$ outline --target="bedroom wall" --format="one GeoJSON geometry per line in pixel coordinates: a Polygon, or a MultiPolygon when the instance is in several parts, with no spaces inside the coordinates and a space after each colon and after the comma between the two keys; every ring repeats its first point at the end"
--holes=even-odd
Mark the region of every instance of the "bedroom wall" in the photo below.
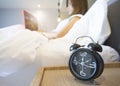
{"type": "Polygon", "coordinates": [[[15,24],[23,24],[23,18],[22,14],[21,9],[9,8],[0,8],[0,28],[4,27],[15,24]]]}
{"type": "Polygon", "coordinates": [[[0,28],[2,28],[10,25],[19,24],[24,24],[24,20],[23,17],[24,19],[23,15],[22,10],[26,10],[28,11],[35,16],[36,16],[36,13],[38,16],[38,10],[39,10],[39,20],[38,18],[39,27],[46,31],[51,30],[55,28],[56,28],[57,22],[58,24],[57,19],[58,12],[57,14],[57,9],[49,8],[51,9],[26,9],[14,8],[0,8],[0,28]]]}

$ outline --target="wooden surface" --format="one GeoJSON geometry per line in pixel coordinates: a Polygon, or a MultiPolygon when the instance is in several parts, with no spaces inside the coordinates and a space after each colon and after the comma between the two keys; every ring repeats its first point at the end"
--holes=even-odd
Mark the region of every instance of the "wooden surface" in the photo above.
{"type": "Polygon", "coordinates": [[[31,81],[31,86],[120,86],[120,63],[109,63],[105,64],[105,66],[104,71],[101,76],[93,81],[89,81],[85,82],[75,79],[74,78],[72,74],[70,72],[67,66],[53,67],[48,67],[40,68],[37,73],[32,82],[31,81]]]}

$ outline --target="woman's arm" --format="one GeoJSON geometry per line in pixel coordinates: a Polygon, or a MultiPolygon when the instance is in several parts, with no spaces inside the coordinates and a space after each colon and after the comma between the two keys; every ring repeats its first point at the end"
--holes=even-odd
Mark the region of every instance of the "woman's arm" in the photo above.
{"type": "Polygon", "coordinates": [[[72,27],[75,23],[77,21],[81,18],[77,16],[73,17],[68,23],[69,24],[65,24],[67,25],[62,29],[61,30],[61,31],[56,34],[56,38],[62,37],[68,33],[68,32],[72,27]]]}
{"type": "Polygon", "coordinates": [[[81,18],[77,16],[74,17],[65,25],[66,26],[62,28],[60,32],[43,32],[42,34],[48,38],[51,39],[59,38],[62,37],[71,29],[75,22],[79,20],[81,18]]]}

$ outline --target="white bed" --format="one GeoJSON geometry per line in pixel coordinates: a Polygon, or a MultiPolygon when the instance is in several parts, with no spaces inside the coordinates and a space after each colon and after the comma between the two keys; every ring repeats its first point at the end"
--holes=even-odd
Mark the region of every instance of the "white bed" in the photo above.
{"type": "MultiPolygon", "coordinates": [[[[97,31],[99,34],[93,35],[94,32],[90,32],[93,27],[93,23],[87,22],[88,26],[84,26],[85,23],[82,23],[81,25],[81,21],[79,21],[75,24],[71,30],[65,37],[53,40],[49,40],[47,39],[38,32],[27,30],[25,28],[24,30],[22,25],[16,25],[0,29],[0,40],[1,38],[0,45],[0,54],[1,54],[0,59],[0,86],[29,86],[31,81],[33,78],[38,68],[45,66],[52,66],[63,65],[67,65],[69,58],[70,54],[69,49],[70,46],[74,41],[77,37],[81,35],[81,33],[76,33],[78,34],[72,35],[77,32],[75,31],[80,32],[77,30],[80,30],[78,25],[80,24],[80,26],[83,25],[81,29],[84,27],[85,28],[90,28],[89,31],[90,31],[89,36],[93,37],[95,40],[96,41],[100,41],[101,44],[107,39],[110,34],[109,27],[107,29],[102,29],[100,28],[105,28],[103,22],[106,15],[104,15],[99,18],[103,18],[103,21],[101,21],[98,25],[94,25],[94,31],[96,27],[99,27],[98,31],[97,31]],[[103,30],[107,31],[107,33],[102,33],[103,30]],[[6,32],[10,32],[6,35],[3,33],[8,33],[6,32]],[[106,34],[104,35],[100,36],[102,35],[101,34],[106,34]],[[92,27],[90,25],[92,24],[92,27]],[[13,34],[14,32],[14,36],[13,34]]],[[[105,62],[110,62],[119,61],[119,55],[116,50],[109,46],[101,46],[103,47],[103,51],[104,52],[100,53],[103,58],[105,62]]],[[[87,45],[87,44],[91,42],[91,41],[84,39],[83,40],[79,40],[78,43],[82,43],[87,45]]],[[[98,5],[99,3],[100,7],[103,5],[103,7],[106,5],[104,4],[100,5],[100,3],[103,3],[102,0],[97,0],[101,2],[96,2],[93,7],[99,7],[98,5]]],[[[87,19],[90,17],[83,17],[82,21],[89,21],[85,19],[87,19]]],[[[88,15],[92,15],[89,10],[88,15]]],[[[104,8],[103,9],[103,14],[105,14],[104,8]]],[[[91,8],[92,10],[94,9],[92,8],[91,8]]],[[[94,20],[93,20],[94,22],[96,21],[94,20]]]]}

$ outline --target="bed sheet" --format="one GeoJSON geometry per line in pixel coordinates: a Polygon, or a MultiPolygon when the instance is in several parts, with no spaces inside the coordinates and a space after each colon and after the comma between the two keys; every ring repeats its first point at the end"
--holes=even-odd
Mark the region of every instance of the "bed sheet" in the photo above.
{"type": "MultiPolygon", "coordinates": [[[[60,38],[61,39],[51,40],[46,44],[39,47],[37,51],[37,56],[40,62],[41,62],[41,66],[52,66],[56,65],[54,66],[61,65],[68,65],[69,58],[71,53],[69,50],[69,46],[70,47],[72,43],[66,41],[60,38]]],[[[106,62],[115,62],[120,60],[120,57],[117,51],[111,47],[109,46],[101,45],[103,49],[104,50],[100,53],[99,53],[102,57],[105,63],[106,62]]]]}

